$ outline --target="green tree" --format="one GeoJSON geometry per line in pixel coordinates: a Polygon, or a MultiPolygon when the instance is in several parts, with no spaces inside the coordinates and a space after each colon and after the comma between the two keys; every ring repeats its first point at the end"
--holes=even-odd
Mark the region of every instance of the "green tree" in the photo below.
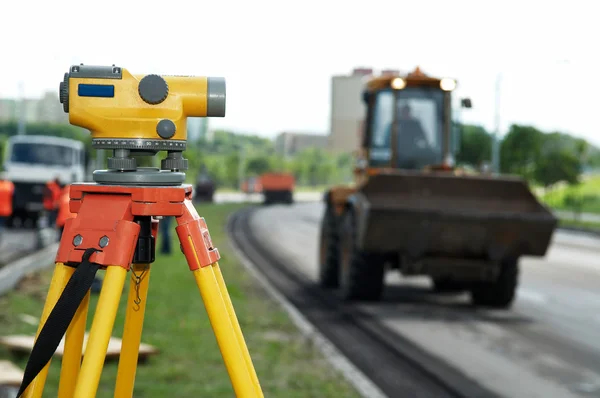
{"type": "Polygon", "coordinates": [[[552,185],[562,181],[572,185],[578,183],[581,171],[581,161],[574,152],[563,149],[553,149],[541,156],[536,165],[534,171],[534,179],[546,188],[552,185]]]}
{"type": "Polygon", "coordinates": [[[540,151],[543,140],[543,133],[535,128],[531,126],[511,125],[508,133],[503,140],[501,144],[501,155],[500,159],[501,171],[504,173],[519,175],[528,180],[532,180],[535,167],[540,158],[540,151]]]}
{"type": "Polygon", "coordinates": [[[259,175],[273,170],[273,161],[269,158],[265,156],[254,156],[249,159],[246,165],[246,172],[251,175],[259,175]]]}
{"type": "Polygon", "coordinates": [[[239,178],[239,171],[240,157],[238,151],[227,154],[225,158],[224,166],[224,175],[225,179],[224,183],[229,186],[235,188],[239,187],[240,183],[239,178]]]}
{"type": "Polygon", "coordinates": [[[458,164],[464,164],[478,167],[482,162],[490,161],[492,146],[492,137],[482,126],[468,125],[463,125],[458,152],[456,156],[456,160],[458,164]]]}

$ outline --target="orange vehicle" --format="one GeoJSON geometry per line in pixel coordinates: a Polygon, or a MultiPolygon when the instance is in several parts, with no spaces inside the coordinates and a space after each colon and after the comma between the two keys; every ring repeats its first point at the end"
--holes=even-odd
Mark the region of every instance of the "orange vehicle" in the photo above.
{"type": "Polygon", "coordinates": [[[249,194],[262,192],[262,186],[260,182],[260,179],[256,177],[251,177],[242,182],[241,188],[242,192],[249,194]]]}
{"type": "Polygon", "coordinates": [[[289,173],[279,172],[271,172],[262,174],[259,182],[262,188],[262,192],[264,197],[264,204],[281,203],[285,203],[289,204],[293,203],[293,193],[295,186],[295,179],[293,175],[289,173]]]}

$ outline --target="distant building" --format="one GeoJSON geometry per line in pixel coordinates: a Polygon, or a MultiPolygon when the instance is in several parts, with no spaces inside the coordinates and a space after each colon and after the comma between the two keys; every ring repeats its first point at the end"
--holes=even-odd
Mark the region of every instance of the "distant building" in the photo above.
{"type": "Polygon", "coordinates": [[[305,149],[314,147],[323,149],[327,149],[328,141],[328,136],[321,134],[302,133],[282,132],[274,140],[275,149],[277,153],[287,157],[292,156],[305,149]]]}
{"type": "Polygon", "coordinates": [[[64,112],[63,104],[60,103],[58,93],[50,91],[45,93],[43,97],[37,101],[37,121],[41,122],[58,123],[65,124],[69,123],[69,115],[64,112]]]}
{"type": "Polygon", "coordinates": [[[58,94],[53,91],[48,91],[40,98],[34,99],[30,98],[26,98],[21,101],[20,99],[0,99],[0,121],[15,121],[19,120],[21,113],[21,106],[23,106],[24,116],[26,123],[43,123],[41,122],[68,124],[69,120],[68,114],[64,112],[62,104],[59,101],[58,94]]]}
{"type": "Polygon", "coordinates": [[[373,69],[369,68],[355,68],[351,75],[343,75],[333,76],[331,82],[331,100],[330,123],[330,133],[328,141],[328,150],[334,153],[349,153],[357,149],[362,135],[362,129],[366,113],[366,108],[362,100],[362,95],[365,79],[373,75],[373,69]]]}

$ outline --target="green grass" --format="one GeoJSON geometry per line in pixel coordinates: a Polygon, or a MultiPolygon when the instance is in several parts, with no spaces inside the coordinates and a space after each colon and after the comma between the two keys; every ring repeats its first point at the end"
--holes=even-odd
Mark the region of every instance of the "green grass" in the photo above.
{"type": "Polygon", "coordinates": [[[600,232],[600,223],[595,222],[591,222],[581,221],[571,219],[561,218],[559,221],[559,227],[577,228],[578,229],[600,232]]]}
{"type": "MultiPolygon", "coordinates": [[[[234,393],[197,287],[180,251],[175,249],[171,256],[157,256],[150,278],[150,288],[142,342],[155,346],[161,352],[146,363],[138,366],[135,389],[135,397],[233,397],[234,393]]],[[[329,364],[315,347],[300,334],[287,315],[260,287],[238,262],[230,246],[224,229],[227,216],[245,205],[237,204],[199,206],[199,213],[206,218],[214,243],[220,250],[222,258],[220,264],[258,375],[266,397],[298,398],[317,397],[358,397],[357,393],[329,364]]],[[[3,334],[35,333],[35,327],[20,320],[19,313],[40,316],[52,270],[49,269],[23,281],[18,289],[0,299],[0,322],[3,334]]],[[[118,361],[105,363],[97,397],[113,397],[118,361]]],[[[57,396],[60,359],[54,358],[43,396],[57,396]]],[[[124,321],[127,286],[120,304],[113,335],[121,337],[124,321]]],[[[4,348],[0,348],[0,358],[11,359],[24,370],[26,358],[16,358],[4,348]]],[[[88,320],[89,326],[98,296],[93,296],[88,320]]],[[[178,248],[177,236],[173,231],[174,248],[178,248]]]]}
{"type": "Polygon", "coordinates": [[[576,211],[587,213],[600,213],[600,176],[595,175],[587,178],[576,186],[569,186],[565,185],[552,189],[545,193],[540,193],[539,198],[549,206],[557,210],[576,211]]]}

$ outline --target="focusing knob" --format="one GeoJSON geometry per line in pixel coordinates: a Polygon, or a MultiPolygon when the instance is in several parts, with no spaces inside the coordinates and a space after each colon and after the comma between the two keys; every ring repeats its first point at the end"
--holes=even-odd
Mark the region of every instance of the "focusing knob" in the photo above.
{"type": "Polygon", "coordinates": [[[161,103],[167,98],[169,91],[168,84],[162,77],[158,75],[152,74],[153,75],[148,75],[141,79],[138,86],[138,92],[143,101],[147,103],[152,105],[156,105],[161,103]]]}
{"type": "Polygon", "coordinates": [[[62,102],[64,112],[67,113],[69,112],[69,73],[65,73],[63,82],[60,83],[59,88],[59,98],[61,104],[62,102]]]}

